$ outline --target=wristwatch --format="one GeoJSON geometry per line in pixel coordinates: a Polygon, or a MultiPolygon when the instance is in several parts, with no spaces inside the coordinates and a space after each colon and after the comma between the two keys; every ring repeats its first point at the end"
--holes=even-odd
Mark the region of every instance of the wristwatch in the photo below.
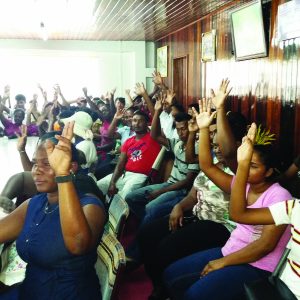
{"type": "Polygon", "coordinates": [[[72,172],[71,174],[63,176],[56,176],[55,178],[55,182],[58,183],[73,182],[75,181],[75,176],[72,172]]]}

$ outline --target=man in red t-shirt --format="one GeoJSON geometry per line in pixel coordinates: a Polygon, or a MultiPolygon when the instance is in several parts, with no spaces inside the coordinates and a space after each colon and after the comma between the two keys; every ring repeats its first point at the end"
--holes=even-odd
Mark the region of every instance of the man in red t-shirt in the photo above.
{"type": "Polygon", "coordinates": [[[107,176],[97,182],[98,186],[103,193],[111,196],[119,192],[120,195],[124,198],[130,192],[143,186],[150,172],[152,166],[160,150],[160,145],[150,135],[147,124],[148,120],[148,116],[144,113],[140,111],[136,111],[133,116],[132,123],[132,127],[136,134],[136,135],[126,140],[121,149],[121,154],[117,165],[114,171],[114,173],[107,176]]]}

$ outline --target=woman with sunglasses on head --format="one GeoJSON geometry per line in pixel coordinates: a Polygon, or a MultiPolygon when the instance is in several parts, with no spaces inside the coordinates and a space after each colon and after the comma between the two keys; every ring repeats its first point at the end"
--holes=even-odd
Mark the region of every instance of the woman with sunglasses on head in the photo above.
{"type": "Polygon", "coordinates": [[[76,150],[71,143],[73,133],[74,121],[65,125],[62,135],[54,137],[59,141],[56,145],[49,139],[39,144],[34,155],[32,173],[39,194],[24,202],[10,214],[0,221],[0,243],[16,240],[17,250],[20,256],[27,264],[25,279],[18,287],[9,291],[7,295],[1,295],[0,299],[50,299],[70,299],[74,300],[101,299],[101,295],[99,283],[94,266],[97,256],[96,248],[100,241],[102,234],[106,217],[104,206],[97,197],[89,193],[84,194],[76,189],[73,172],[76,172],[78,165],[76,155],[76,150]]]}
{"type": "MultiPolygon", "coordinates": [[[[225,300],[242,299],[244,283],[269,276],[276,266],[290,236],[286,226],[277,227],[273,225],[263,226],[253,226],[238,224],[236,228],[232,233],[224,247],[211,249],[199,252],[178,261],[167,268],[164,275],[168,289],[173,299],[197,300],[204,299],[212,299],[225,300]]],[[[245,176],[245,186],[247,184],[242,194],[250,209],[265,207],[278,202],[289,199],[292,195],[273,180],[275,162],[272,149],[268,146],[256,145],[250,159],[250,168],[245,176]]],[[[200,114],[196,113],[199,130],[199,161],[202,171],[221,189],[227,193],[231,193],[232,186],[237,178],[224,172],[213,164],[210,148],[209,127],[215,114],[211,114],[210,101],[203,100],[199,102],[200,106],[200,114]]]]}

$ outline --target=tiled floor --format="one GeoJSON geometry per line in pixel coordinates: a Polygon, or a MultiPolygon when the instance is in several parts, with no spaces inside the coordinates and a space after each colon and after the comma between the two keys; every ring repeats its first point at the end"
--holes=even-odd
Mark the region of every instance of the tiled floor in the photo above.
{"type": "MultiPolygon", "coordinates": [[[[17,139],[12,139],[10,140],[3,136],[0,140],[0,193],[2,189],[10,176],[19,172],[23,171],[21,163],[17,149],[17,139]]],[[[31,158],[35,149],[38,139],[37,137],[28,137],[27,145],[26,150],[30,158],[31,158]]]]}

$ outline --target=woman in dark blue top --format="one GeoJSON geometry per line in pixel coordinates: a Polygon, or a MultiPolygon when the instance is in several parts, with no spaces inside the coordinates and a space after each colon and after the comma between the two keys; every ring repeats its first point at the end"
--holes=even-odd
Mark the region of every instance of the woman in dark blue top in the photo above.
{"type": "Polygon", "coordinates": [[[82,195],[76,191],[72,174],[77,168],[77,163],[72,160],[71,142],[74,123],[68,123],[65,127],[61,136],[56,136],[58,144],[54,144],[48,140],[38,146],[34,156],[32,173],[37,189],[40,193],[21,205],[9,215],[0,221],[0,243],[17,239],[17,249],[21,258],[28,263],[24,280],[13,297],[11,293],[8,299],[27,299],[34,300],[39,299],[50,300],[73,299],[71,300],[101,299],[100,287],[94,266],[97,257],[96,248],[101,238],[106,217],[104,206],[98,198],[89,194],[82,195]]]}

